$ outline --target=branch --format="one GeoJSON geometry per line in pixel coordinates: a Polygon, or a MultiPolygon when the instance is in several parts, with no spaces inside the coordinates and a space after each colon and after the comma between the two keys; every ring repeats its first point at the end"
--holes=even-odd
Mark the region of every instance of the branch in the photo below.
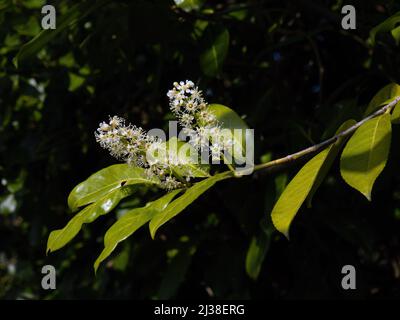
{"type": "Polygon", "coordinates": [[[281,165],[290,163],[303,157],[304,156],[314,153],[334,143],[339,139],[343,137],[347,136],[351,134],[358,128],[366,122],[371,119],[381,115],[387,112],[391,112],[397,103],[400,102],[400,97],[396,97],[395,99],[388,104],[382,107],[367,117],[358,122],[349,128],[330,138],[324,141],[297,152],[275,160],[265,163],[254,166],[254,171],[256,171],[281,165]]]}
{"type": "Polygon", "coordinates": [[[207,21],[220,21],[221,19],[230,20],[234,19],[227,17],[223,17],[226,15],[233,12],[243,10],[254,8],[262,6],[263,2],[255,2],[257,3],[245,4],[240,4],[226,8],[225,9],[206,14],[200,12],[194,11],[186,11],[177,6],[176,5],[172,6],[172,10],[177,14],[184,18],[195,20],[199,19],[207,21]]]}

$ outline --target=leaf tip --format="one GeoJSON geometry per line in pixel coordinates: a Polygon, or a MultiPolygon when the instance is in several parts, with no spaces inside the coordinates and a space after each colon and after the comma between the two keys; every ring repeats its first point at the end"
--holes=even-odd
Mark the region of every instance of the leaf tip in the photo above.
{"type": "Polygon", "coordinates": [[[154,229],[150,228],[150,233],[152,240],[155,240],[155,237],[156,229],[154,229]]]}
{"type": "Polygon", "coordinates": [[[94,270],[94,273],[96,277],[97,275],[97,271],[100,263],[97,259],[93,266],[94,270]]]}
{"type": "Polygon", "coordinates": [[[288,241],[290,241],[289,230],[287,230],[283,232],[282,233],[288,241]]]}
{"type": "Polygon", "coordinates": [[[12,62],[16,69],[18,69],[19,65],[18,64],[18,55],[12,59],[12,62]]]}
{"type": "Polygon", "coordinates": [[[372,197],[371,192],[366,192],[362,194],[367,198],[367,200],[371,202],[372,201],[372,197]]]}
{"type": "Polygon", "coordinates": [[[276,230],[283,234],[288,241],[290,240],[289,233],[289,225],[287,228],[279,225],[275,220],[274,217],[274,215],[272,215],[272,222],[276,230]]]}

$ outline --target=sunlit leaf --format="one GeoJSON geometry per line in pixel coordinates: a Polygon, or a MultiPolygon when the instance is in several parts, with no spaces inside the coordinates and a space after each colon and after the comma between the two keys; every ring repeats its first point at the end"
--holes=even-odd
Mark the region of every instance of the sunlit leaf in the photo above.
{"type": "Polygon", "coordinates": [[[232,129],[229,131],[223,131],[223,135],[224,135],[226,139],[233,138],[233,158],[239,162],[245,161],[246,135],[249,134],[247,130],[245,130],[249,128],[245,121],[238,115],[235,111],[228,107],[220,104],[210,104],[208,108],[216,117],[221,124],[221,128],[226,129],[232,129]],[[241,129],[239,130],[233,130],[235,129],[241,129]]]}
{"type": "Polygon", "coordinates": [[[391,134],[391,115],[386,113],[370,120],[358,128],[347,144],[342,153],[340,166],[342,178],[351,186],[362,193],[368,200],[371,200],[371,193],[373,185],[376,179],[385,167],[390,148],[391,134]]]}
{"type": "MultiPolygon", "coordinates": [[[[348,137],[344,137],[340,139],[329,148],[322,152],[328,152],[326,159],[320,169],[317,176],[315,181],[307,197],[307,207],[311,207],[312,200],[315,193],[320,186],[323,181],[328,173],[332,165],[343,145],[348,139],[348,137]]],[[[340,126],[335,135],[347,129],[355,124],[357,122],[354,120],[348,120],[340,126]]]]}
{"type": "Polygon", "coordinates": [[[72,211],[76,211],[79,207],[96,201],[112,191],[127,185],[140,184],[156,184],[160,181],[155,177],[149,178],[146,174],[143,168],[134,167],[127,164],[116,164],[103,169],[93,174],[86,180],[76,186],[69,195],[68,200],[68,205],[72,211]]]}
{"type": "Polygon", "coordinates": [[[391,120],[393,124],[399,124],[400,122],[400,102],[398,102],[394,108],[391,116],[391,120]]]}
{"type": "Polygon", "coordinates": [[[84,223],[90,223],[97,219],[100,216],[108,213],[115,208],[122,199],[132,194],[132,190],[129,186],[111,191],[105,195],[104,195],[94,203],[86,207],[73,217],[63,229],[55,230],[50,233],[47,245],[47,252],[55,251],[63,247],[77,235],[84,223]]]}
{"type": "Polygon", "coordinates": [[[156,232],[161,226],[174,217],[182,211],[194,201],[202,194],[214,185],[218,181],[232,177],[232,172],[225,172],[208,178],[196,183],[191,187],[185,191],[185,193],[175,200],[169,204],[167,208],[156,215],[152,218],[149,225],[152,238],[154,238],[156,232]]]}
{"type": "Polygon", "coordinates": [[[165,161],[166,156],[171,160],[170,163],[180,163],[184,165],[171,165],[173,172],[183,177],[189,176],[196,177],[209,177],[209,165],[205,164],[201,164],[201,160],[199,156],[198,151],[192,146],[188,143],[178,140],[175,136],[170,139],[161,146],[162,150],[159,154],[154,154],[153,157],[156,161],[157,160],[165,161]]]}
{"type": "MultiPolygon", "coordinates": [[[[278,200],[273,209],[271,215],[273,223],[277,230],[284,234],[288,239],[290,226],[299,209],[309,194],[311,193],[311,197],[321,183],[323,178],[326,174],[343,142],[341,138],[335,143],[329,146],[320,152],[305,164],[287,186],[278,200]]],[[[350,120],[341,126],[338,131],[342,131],[354,123],[350,120]]]]}
{"type": "Polygon", "coordinates": [[[365,115],[368,115],[375,111],[380,107],[385,105],[389,103],[397,97],[400,96],[400,87],[399,85],[395,83],[391,83],[383,88],[373,97],[368,106],[365,112],[365,115]]]}
{"type": "Polygon", "coordinates": [[[105,260],[115,249],[117,245],[131,235],[138,229],[151,219],[154,215],[165,209],[170,202],[181,190],[175,190],[169,193],[168,193],[159,199],[149,203],[144,207],[132,209],[126,213],[109,228],[104,237],[104,248],[103,250],[95,262],[94,267],[96,272],[101,262],[105,260]]]}

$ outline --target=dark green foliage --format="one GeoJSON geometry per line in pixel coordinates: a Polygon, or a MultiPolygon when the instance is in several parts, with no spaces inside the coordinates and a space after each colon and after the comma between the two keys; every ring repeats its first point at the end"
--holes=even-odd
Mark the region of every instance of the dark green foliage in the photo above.
{"type": "MultiPolygon", "coordinates": [[[[296,174],[303,163],[279,173],[265,174],[261,171],[252,176],[221,181],[190,205],[190,214],[183,214],[162,226],[152,241],[147,228],[142,228],[117,248],[95,277],[91,266],[103,247],[103,236],[119,215],[159,198],[163,194],[153,185],[128,186],[130,196],[124,199],[114,213],[102,216],[90,225],[84,225],[81,233],[63,250],[45,256],[47,239],[50,231],[63,226],[73,217],[66,200],[71,189],[93,173],[116,162],[95,141],[93,134],[99,123],[109,115],[118,114],[147,129],[162,127],[171,116],[165,94],[173,81],[192,79],[204,90],[208,101],[229,106],[238,112],[256,132],[256,162],[270,156],[276,158],[301,149],[332,135],[346,119],[361,119],[371,99],[379,89],[391,82],[400,83],[400,61],[397,32],[384,29],[371,35],[372,29],[400,11],[398,1],[349,1],[357,7],[357,31],[341,30],[341,1],[197,1],[194,7],[177,8],[172,1],[98,1],[99,7],[90,10],[39,48],[26,53],[23,46],[40,32],[41,0],[23,1],[0,0],[0,231],[0,298],[198,298],[311,298],[398,297],[400,222],[399,127],[393,126],[390,156],[382,173],[375,183],[371,203],[341,180],[338,158],[315,194],[312,208],[303,210],[292,225],[289,242],[272,227],[270,213],[287,180],[296,174]],[[346,292],[340,289],[341,267],[346,264],[356,265],[359,284],[357,292],[346,292]],[[58,269],[57,290],[48,293],[40,288],[40,268],[51,263],[58,269]]],[[[57,12],[60,18],[78,3],[86,9],[91,1],[65,1],[57,1],[57,12]]]]}

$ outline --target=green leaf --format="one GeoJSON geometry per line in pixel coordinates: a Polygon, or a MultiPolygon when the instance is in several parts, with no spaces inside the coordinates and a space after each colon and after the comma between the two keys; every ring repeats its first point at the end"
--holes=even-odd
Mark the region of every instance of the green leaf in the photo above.
{"type": "Polygon", "coordinates": [[[362,193],[367,199],[371,201],[371,193],[373,185],[376,179],[385,167],[390,147],[391,133],[391,115],[386,113],[370,120],[358,128],[347,144],[342,153],[340,166],[342,178],[351,186],[362,193]]]}
{"type": "Polygon", "coordinates": [[[99,0],[94,3],[91,1],[80,3],[73,6],[63,15],[57,19],[57,25],[56,29],[52,29],[42,30],[40,33],[27,43],[22,46],[17,55],[14,59],[14,64],[18,69],[18,65],[23,61],[33,56],[46,46],[47,43],[57,36],[67,28],[75,23],[79,20],[85,17],[93,11],[97,9],[105,4],[111,0],[99,0]]]}
{"type": "Polygon", "coordinates": [[[391,83],[380,90],[373,98],[369,104],[365,112],[365,116],[370,114],[377,110],[378,108],[387,104],[394,100],[396,97],[400,96],[400,87],[399,85],[395,83],[391,83]]]}
{"type": "Polygon", "coordinates": [[[156,177],[148,178],[143,168],[136,167],[126,164],[116,164],[103,169],[93,174],[86,180],[77,185],[70,193],[68,199],[68,205],[72,211],[76,211],[79,207],[96,201],[113,190],[118,189],[126,185],[141,184],[158,184],[159,180],[156,177]]]}
{"type": "Polygon", "coordinates": [[[250,278],[254,280],[258,278],[263,262],[270,245],[270,240],[272,232],[267,233],[265,230],[261,230],[258,235],[253,237],[250,244],[246,257],[246,271],[250,278]]]}
{"type": "Polygon", "coordinates": [[[375,45],[375,43],[376,35],[380,33],[392,31],[391,32],[392,35],[396,41],[397,44],[398,42],[398,33],[397,26],[399,22],[400,24],[400,12],[397,12],[397,13],[390,17],[380,24],[375,27],[370,31],[369,42],[371,45],[375,45]]]}
{"type": "Polygon", "coordinates": [[[179,162],[185,165],[172,165],[171,167],[174,173],[175,173],[182,177],[190,176],[195,177],[209,177],[209,165],[205,164],[201,164],[201,160],[198,153],[193,146],[183,141],[178,140],[177,137],[173,137],[166,142],[164,142],[161,148],[166,147],[158,154],[153,155],[154,159],[160,159],[164,162],[164,158],[168,157],[174,161],[170,162],[179,162]]]}
{"type": "Polygon", "coordinates": [[[186,190],[184,194],[175,200],[164,210],[152,218],[149,225],[152,238],[154,238],[156,232],[161,226],[174,217],[182,211],[202,194],[214,185],[218,181],[232,177],[232,172],[224,172],[213,176],[194,184],[193,186],[186,190]]]}
{"type": "MultiPolygon", "coordinates": [[[[271,215],[272,221],[276,229],[285,235],[289,240],[289,232],[290,226],[299,209],[309,194],[313,195],[321,183],[322,179],[326,174],[343,142],[341,138],[337,142],[327,147],[315,156],[304,165],[290,182],[279,198],[272,211],[271,215]]],[[[350,121],[344,123],[338,131],[342,131],[354,123],[351,119],[350,121]]]]}
{"type": "Polygon", "coordinates": [[[193,11],[194,10],[198,10],[202,5],[204,1],[205,0],[174,0],[174,1],[177,6],[178,7],[187,12],[193,11]]]}
{"type": "Polygon", "coordinates": [[[162,300],[172,299],[179,287],[185,279],[185,277],[192,261],[192,257],[196,250],[196,246],[186,248],[181,248],[178,252],[172,259],[167,268],[163,276],[159,289],[157,293],[157,299],[162,300]]]}
{"type": "Polygon", "coordinates": [[[205,43],[205,49],[200,56],[200,64],[204,74],[208,76],[213,77],[220,73],[222,66],[227,55],[228,50],[229,46],[229,31],[225,28],[212,25],[209,25],[204,33],[205,43]]]}
{"type": "Polygon", "coordinates": [[[391,120],[393,124],[399,124],[400,122],[400,102],[398,102],[395,106],[394,108],[391,116],[391,120]]]}
{"type": "MultiPolygon", "coordinates": [[[[332,165],[343,145],[348,139],[348,137],[342,137],[335,143],[322,152],[328,152],[326,159],[321,167],[314,183],[307,197],[307,207],[311,207],[313,197],[317,189],[318,189],[328,173],[332,165]]],[[[339,127],[335,134],[336,135],[357,123],[355,120],[348,120],[339,127]]]]}
{"type": "Polygon", "coordinates": [[[395,39],[396,45],[399,45],[400,41],[400,26],[397,27],[391,30],[391,34],[394,39],[395,39]]]}
{"type": "Polygon", "coordinates": [[[68,90],[71,92],[75,91],[81,87],[84,83],[85,82],[85,78],[79,75],[78,75],[71,72],[69,74],[69,85],[68,90]]]}
{"type": "Polygon", "coordinates": [[[165,209],[170,202],[181,190],[174,190],[155,201],[149,203],[144,207],[132,209],[126,213],[108,229],[104,237],[104,248],[103,250],[95,262],[94,266],[95,272],[96,272],[101,262],[105,260],[115,249],[117,245],[131,235],[138,229],[151,219],[154,215],[165,209]]]}
{"type": "Polygon", "coordinates": [[[55,251],[63,247],[77,235],[84,223],[90,223],[97,219],[100,216],[108,213],[114,209],[122,199],[132,194],[133,188],[125,187],[123,188],[116,189],[104,195],[94,203],[86,207],[73,217],[63,229],[55,230],[50,233],[47,245],[47,252],[55,251]]]}
{"type": "Polygon", "coordinates": [[[231,129],[230,132],[226,130],[223,135],[227,138],[233,138],[233,159],[239,162],[245,161],[245,154],[246,138],[248,126],[245,122],[235,111],[228,107],[220,104],[210,104],[208,108],[216,117],[221,124],[221,128],[226,129],[231,129]],[[233,130],[235,129],[243,129],[241,130],[233,130]]]}

